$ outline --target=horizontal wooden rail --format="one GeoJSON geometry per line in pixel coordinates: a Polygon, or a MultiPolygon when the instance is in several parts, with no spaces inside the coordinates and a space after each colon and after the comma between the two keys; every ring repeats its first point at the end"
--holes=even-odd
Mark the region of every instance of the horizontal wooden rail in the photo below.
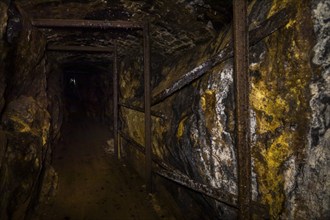
{"type": "MultiPolygon", "coordinates": [[[[142,108],[138,106],[134,106],[127,103],[121,102],[120,101],[119,105],[126,108],[134,110],[140,112],[144,113],[144,108],[142,108]]],[[[152,116],[160,118],[164,120],[167,118],[165,115],[160,112],[154,111],[152,109],[151,114],[152,116]]]]}
{"type": "Polygon", "coordinates": [[[60,45],[48,45],[47,48],[48,51],[67,52],[76,52],[95,53],[114,53],[114,48],[112,47],[101,47],[83,46],[78,46],[60,45]]]}
{"type": "MultiPolygon", "coordinates": [[[[152,105],[155,105],[161,102],[176,92],[180,90],[184,87],[188,85],[202,76],[209,70],[228,59],[233,57],[233,50],[232,41],[226,47],[217,54],[185,74],[178,80],[166,89],[158,93],[153,95],[152,101],[152,105]]],[[[292,11],[289,7],[280,11],[263,22],[256,28],[250,31],[249,32],[249,47],[254,45],[274,32],[280,28],[286,25],[292,17],[292,11]]]]}
{"type": "Polygon", "coordinates": [[[143,29],[144,25],[144,24],[140,22],[124,21],[116,21],[94,20],[85,20],[63,19],[33,19],[32,21],[32,25],[36,27],[43,28],[78,28],[99,29],[143,29]]]}

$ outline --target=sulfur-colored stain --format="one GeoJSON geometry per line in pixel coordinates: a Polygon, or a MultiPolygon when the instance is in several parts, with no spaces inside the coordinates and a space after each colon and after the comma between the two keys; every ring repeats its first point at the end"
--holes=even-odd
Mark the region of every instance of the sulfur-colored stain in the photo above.
{"type": "Polygon", "coordinates": [[[201,108],[203,111],[205,116],[205,120],[206,126],[210,132],[215,126],[216,108],[216,93],[214,90],[208,89],[202,94],[200,101],[201,107],[201,108]]]}
{"type": "Polygon", "coordinates": [[[305,52],[311,50],[311,39],[305,34],[301,34],[304,27],[302,25],[306,16],[303,9],[307,7],[301,1],[295,0],[283,0],[281,1],[274,1],[268,16],[270,16],[289,4],[296,4],[297,13],[284,28],[273,34],[264,41],[267,49],[264,60],[260,64],[252,66],[254,71],[258,71],[261,75],[258,80],[253,80],[250,97],[251,108],[255,111],[257,123],[256,133],[257,137],[255,145],[252,150],[252,155],[254,163],[254,169],[257,175],[258,189],[263,203],[269,206],[271,219],[279,219],[282,214],[287,211],[284,205],[286,200],[287,193],[284,188],[285,183],[284,172],[286,170],[285,163],[294,155],[303,155],[304,148],[307,142],[306,135],[308,131],[309,109],[308,104],[309,92],[308,88],[311,77],[311,73],[308,57],[305,52]]]}
{"type": "Polygon", "coordinates": [[[136,141],[141,145],[144,146],[144,138],[145,134],[144,129],[144,114],[139,112],[134,111],[129,109],[123,108],[122,111],[123,111],[123,115],[125,118],[125,122],[127,123],[125,127],[126,127],[128,131],[128,135],[136,141]]]}
{"type": "Polygon", "coordinates": [[[291,3],[297,0],[273,0],[272,6],[268,14],[268,18],[270,17],[279,11],[283,9],[289,5],[289,3],[291,3]]]}
{"type": "Polygon", "coordinates": [[[30,132],[32,130],[30,126],[24,121],[20,118],[16,116],[11,116],[10,118],[12,121],[18,123],[16,124],[20,126],[16,128],[19,130],[17,131],[23,133],[30,132]]]}
{"type": "Polygon", "coordinates": [[[213,106],[214,108],[215,102],[215,92],[212,90],[206,90],[204,94],[201,97],[200,103],[201,103],[202,110],[205,111],[209,108],[213,106]]]}
{"type": "Polygon", "coordinates": [[[282,169],[285,162],[292,155],[293,151],[290,146],[293,134],[289,133],[283,132],[280,136],[274,139],[269,149],[265,149],[261,146],[257,146],[262,149],[261,154],[263,158],[263,162],[259,161],[256,164],[256,170],[259,175],[260,180],[259,184],[259,189],[263,194],[263,202],[270,206],[270,213],[272,217],[276,219],[278,215],[282,212],[285,196],[283,192],[284,177],[280,174],[280,170],[282,169]]]}
{"type": "Polygon", "coordinates": [[[183,118],[180,122],[178,126],[177,133],[177,138],[181,138],[183,136],[185,125],[185,121],[186,121],[188,117],[187,116],[183,118]]]}
{"type": "Polygon", "coordinates": [[[289,19],[291,20],[286,24],[285,28],[288,29],[294,26],[296,22],[297,21],[293,19],[289,19]]]}

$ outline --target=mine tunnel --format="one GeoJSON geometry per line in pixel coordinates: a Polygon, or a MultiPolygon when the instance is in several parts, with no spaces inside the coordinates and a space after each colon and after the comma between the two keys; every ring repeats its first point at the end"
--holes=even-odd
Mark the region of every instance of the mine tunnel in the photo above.
{"type": "Polygon", "coordinates": [[[87,219],[181,219],[330,219],[330,105],[330,40],[329,36],[330,4],[329,0],[157,0],[153,1],[131,0],[0,0],[0,219],[70,219],[74,220],[87,219]]]}

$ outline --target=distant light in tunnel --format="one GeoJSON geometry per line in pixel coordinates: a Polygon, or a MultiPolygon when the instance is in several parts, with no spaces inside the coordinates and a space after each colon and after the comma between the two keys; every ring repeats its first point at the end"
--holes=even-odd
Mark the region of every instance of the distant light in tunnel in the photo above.
{"type": "Polygon", "coordinates": [[[73,84],[75,87],[77,85],[76,80],[75,78],[70,78],[70,82],[69,80],[70,84],[73,84]]]}

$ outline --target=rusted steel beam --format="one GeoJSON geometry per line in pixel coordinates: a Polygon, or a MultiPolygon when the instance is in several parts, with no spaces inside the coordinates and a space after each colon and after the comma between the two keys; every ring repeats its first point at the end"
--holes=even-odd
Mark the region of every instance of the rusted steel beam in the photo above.
{"type": "Polygon", "coordinates": [[[235,128],[236,140],[235,142],[236,146],[237,158],[238,192],[239,219],[249,220],[252,217],[251,212],[251,163],[249,121],[249,93],[250,87],[248,53],[249,54],[247,12],[247,0],[233,0],[233,31],[234,53],[234,79],[235,113],[235,122],[236,130],[235,128]]]}
{"type": "Polygon", "coordinates": [[[114,47],[101,47],[83,46],[72,46],[54,45],[48,45],[47,48],[48,51],[52,51],[67,52],[76,52],[95,53],[113,53],[114,51],[114,47]]]}
{"type": "MultiPolygon", "coordinates": [[[[178,80],[171,85],[166,89],[158,93],[153,95],[152,100],[152,106],[157,104],[161,102],[176,92],[180,90],[187,85],[188,85],[202,76],[209,70],[215,66],[228,59],[233,57],[233,52],[232,43],[228,43],[230,44],[227,46],[217,54],[185,74],[178,80]]],[[[289,21],[292,16],[292,10],[289,8],[285,8],[260,24],[258,27],[250,31],[249,32],[249,39],[250,37],[249,45],[250,47],[254,45],[280,28],[286,25],[289,21]]]]}
{"type": "Polygon", "coordinates": [[[85,20],[84,20],[62,19],[33,19],[32,21],[32,25],[36,27],[43,28],[78,28],[99,29],[103,30],[110,29],[142,29],[143,27],[143,23],[138,22],[126,21],[117,21],[85,20]]]}
{"type": "Polygon", "coordinates": [[[150,55],[150,39],[149,26],[149,22],[145,22],[143,29],[144,47],[144,102],[145,124],[145,163],[146,181],[147,190],[148,192],[152,192],[152,161],[151,157],[152,153],[151,126],[152,126],[151,115],[151,73],[150,68],[151,70],[150,55]]]}
{"type": "MultiPolygon", "coordinates": [[[[134,110],[140,112],[144,113],[144,108],[143,108],[136,106],[131,105],[127,103],[121,102],[119,102],[119,105],[126,108],[134,110]]],[[[160,112],[158,112],[151,110],[151,114],[152,116],[160,118],[164,120],[166,119],[166,116],[160,112]]]]}
{"type": "Polygon", "coordinates": [[[118,71],[117,64],[118,60],[117,53],[117,45],[115,44],[114,52],[113,69],[113,109],[114,121],[113,125],[114,141],[114,152],[115,156],[118,160],[119,156],[118,151],[118,124],[119,120],[118,107],[119,94],[118,89],[119,91],[118,82],[119,82],[118,77],[118,71]]]}

